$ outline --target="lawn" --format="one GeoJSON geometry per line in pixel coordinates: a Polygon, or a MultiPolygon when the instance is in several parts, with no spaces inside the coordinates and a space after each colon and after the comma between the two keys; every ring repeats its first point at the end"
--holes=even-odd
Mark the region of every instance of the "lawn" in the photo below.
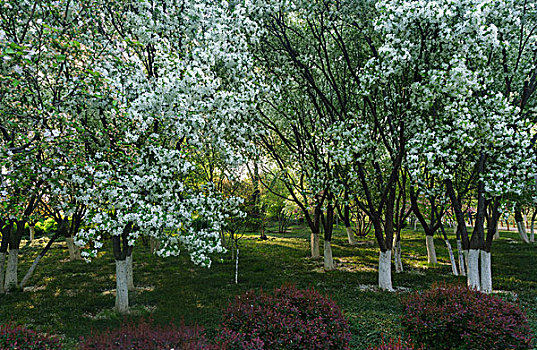
{"type": "MultiPolygon", "coordinates": [[[[396,293],[376,291],[378,249],[372,235],[363,239],[354,247],[348,246],[343,227],[337,228],[332,245],[337,271],[325,273],[322,268],[322,261],[309,258],[308,230],[300,226],[291,226],[289,234],[270,234],[267,241],[258,240],[257,235],[247,234],[240,242],[239,284],[234,283],[234,265],[229,254],[216,258],[210,270],[194,266],[186,255],[177,257],[161,258],[151,255],[147,245],[136,246],[134,254],[134,277],[137,291],[129,294],[133,318],[151,316],[157,323],[182,322],[202,325],[210,335],[219,324],[223,308],[237,295],[249,289],[269,291],[286,283],[293,283],[300,287],[312,287],[335,300],[342,308],[351,325],[353,349],[363,349],[380,341],[381,335],[394,336],[401,334],[399,320],[402,311],[399,300],[407,291],[427,288],[434,282],[454,282],[465,283],[465,278],[452,276],[445,244],[441,239],[435,240],[439,265],[429,266],[427,262],[423,232],[404,231],[403,236],[403,260],[405,272],[393,275],[393,283],[400,291],[396,293]]],[[[91,263],[80,261],[70,262],[64,241],[54,244],[50,252],[41,262],[26,291],[1,296],[0,317],[2,322],[12,320],[39,331],[60,334],[68,349],[74,348],[80,336],[89,336],[91,332],[118,326],[123,319],[112,311],[114,303],[115,267],[110,247],[106,247],[91,263]]],[[[520,304],[527,313],[534,332],[537,332],[537,273],[533,270],[537,256],[536,246],[522,243],[515,232],[501,232],[501,239],[493,243],[493,285],[502,297],[520,304]]],[[[26,272],[44,241],[40,240],[21,248],[20,278],[26,272]]]]}

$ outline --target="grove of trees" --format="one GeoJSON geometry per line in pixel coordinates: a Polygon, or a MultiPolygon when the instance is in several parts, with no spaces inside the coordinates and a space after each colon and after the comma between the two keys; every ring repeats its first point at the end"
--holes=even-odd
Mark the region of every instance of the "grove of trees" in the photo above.
{"type": "Polygon", "coordinates": [[[0,3],[0,293],[24,287],[53,242],[64,236],[73,258],[95,259],[106,241],[111,241],[116,267],[116,308],[121,314],[129,311],[128,293],[133,287],[133,252],[142,239],[151,239],[157,255],[165,257],[185,251],[195,264],[210,267],[213,257],[225,250],[226,235],[237,233],[237,224],[246,225],[264,235],[264,217],[267,212],[280,221],[279,231],[285,231],[288,220],[303,219],[311,234],[311,258],[322,257],[325,271],[336,270],[331,243],[337,223],[343,223],[351,246],[371,229],[378,248],[378,287],[392,291],[392,255],[397,273],[403,270],[404,228],[421,224],[430,264],[437,263],[433,237],[440,234],[449,249],[453,274],[467,274],[468,286],[488,293],[492,291],[491,254],[499,223],[506,214],[514,213],[521,239],[533,242],[537,179],[536,167],[537,5],[530,0],[274,0],[132,0],[7,0],[0,3]],[[47,218],[55,221],[55,232],[22,279],[18,274],[21,239],[47,218]],[[531,234],[528,238],[522,213],[531,216],[531,234]],[[453,232],[457,242],[456,256],[447,234],[453,232]],[[469,211],[476,208],[471,227],[467,224],[469,211]]]}

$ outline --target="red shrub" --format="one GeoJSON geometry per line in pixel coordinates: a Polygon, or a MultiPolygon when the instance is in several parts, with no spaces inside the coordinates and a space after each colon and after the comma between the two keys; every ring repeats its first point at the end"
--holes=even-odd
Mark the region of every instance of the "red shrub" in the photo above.
{"type": "Polygon", "coordinates": [[[58,350],[62,348],[58,340],[45,335],[39,334],[34,331],[21,326],[17,326],[12,324],[0,325],[0,349],[34,350],[58,350]]]}
{"type": "Polygon", "coordinates": [[[263,293],[256,294],[254,291],[250,291],[236,298],[235,302],[230,305],[225,313],[219,342],[228,349],[266,349],[349,349],[350,332],[349,326],[340,309],[334,302],[321,295],[312,289],[300,290],[292,286],[285,286],[280,289],[276,289],[273,296],[263,293]]]}
{"type": "Polygon", "coordinates": [[[525,315],[517,306],[496,297],[471,290],[463,286],[448,286],[436,285],[429,291],[413,293],[403,300],[404,312],[402,323],[413,340],[424,345],[429,349],[531,349],[532,335],[525,315]]]}
{"type": "Polygon", "coordinates": [[[215,347],[210,345],[202,333],[202,329],[198,327],[187,327],[183,325],[176,327],[172,325],[165,327],[155,325],[150,321],[141,320],[138,324],[129,322],[124,324],[118,329],[106,331],[100,334],[90,336],[86,339],[82,339],[79,350],[125,350],[129,349],[144,350],[167,350],[171,349],[182,350],[204,350],[215,349],[215,347]]]}
{"type": "Polygon", "coordinates": [[[396,340],[392,339],[390,339],[388,343],[386,343],[383,337],[382,342],[382,344],[376,347],[370,347],[369,350],[423,350],[423,346],[417,347],[412,343],[410,341],[406,342],[402,341],[400,337],[396,340]]]}

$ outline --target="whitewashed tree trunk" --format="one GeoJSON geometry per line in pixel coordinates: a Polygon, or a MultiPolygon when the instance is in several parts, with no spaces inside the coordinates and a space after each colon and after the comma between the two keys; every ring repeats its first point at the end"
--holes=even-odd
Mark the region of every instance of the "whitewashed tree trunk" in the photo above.
{"type": "Polygon", "coordinates": [[[41,255],[38,255],[34,261],[30,268],[25,275],[22,280],[20,284],[20,288],[24,288],[33,274],[36,268],[40,261],[41,257],[41,255]]]}
{"type": "Polygon", "coordinates": [[[357,243],[356,239],[355,238],[354,233],[351,227],[345,227],[347,233],[348,239],[349,244],[352,245],[356,245],[357,243]]]}
{"type": "Polygon", "coordinates": [[[18,275],[17,277],[18,259],[18,249],[10,249],[8,253],[8,258],[5,278],[4,285],[5,291],[9,291],[17,287],[18,275]]]}
{"type": "Polygon", "coordinates": [[[391,275],[391,250],[388,250],[385,252],[380,251],[379,258],[379,267],[378,274],[379,288],[383,290],[393,291],[391,275]]]}
{"type": "Polygon", "coordinates": [[[74,238],[72,237],[67,237],[65,238],[68,249],[70,262],[71,261],[75,261],[76,259],[76,253],[75,249],[74,238]]]}
{"type": "Polygon", "coordinates": [[[530,242],[535,242],[534,227],[535,222],[532,219],[531,223],[530,240],[530,242]]]}
{"type": "Polygon", "coordinates": [[[130,255],[126,257],[127,267],[127,286],[129,291],[133,291],[135,290],[135,286],[133,280],[133,260],[132,255],[130,255]]]}
{"type": "Polygon", "coordinates": [[[470,249],[468,256],[468,270],[467,283],[470,288],[477,290],[481,290],[480,285],[479,261],[480,250],[476,249],[470,249]]]}
{"type": "Polygon", "coordinates": [[[0,294],[3,293],[4,293],[4,286],[5,270],[5,266],[6,254],[7,253],[4,252],[0,253],[0,294]]]}
{"type": "Polygon", "coordinates": [[[311,252],[312,258],[317,259],[321,258],[320,257],[319,240],[319,233],[312,233],[311,236],[311,252]]]}
{"type": "Polygon", "coordinates": [[[30,241],[30,242],[34,240],[35,238],[35,226],[31,225],[29,225],[30,241]]]}
{"type": "Polygon", "coordinates": [[[401,241],[396,241],[394,238],[394,241],[393,246],[394,262],[396,273],[400,273],[404,271],[401,256],[402,249],[401,248],[401,241]]]}
{"type": "Polygon", "coordinates": [[[413,220],[413,230],[415,231],[417,228],[417,220],[418,222],[417,218],[414,217],[413,220]]]}
{"type": "Polygon", "coordinates": [[[331,242],[327,240],[324,240],[324,270],[326,271],[330,271],[335,270],[334,262],[332,252],[331,246],[331,242]]]}
{"type": "Polygon", "coordinates": [[[459,267],[460,275],[465,276],[466,276],[466,268],[465,257],[463,253],[461,240],[457,240],[457,247],[458,255],[459,267]]]}
{"type": "Polygon", "coordinates": [[[123,314],[128,313],[129,309],[128,302],[128,295],[127,272],[127,260],[116,260],[116,293],[115,308],[118,313],[123,314]]]}
{"type": "Polygon", "coordinates": [[[452,270],[453,275],[457,276],[459,275],[456,262],[452,248],[451,244],[450,244],[449,240],[445,240],[445,241],[448,251],[450,259],[452,270]]]}
{"type": "Polygon", "coordinates": [[[466,272],[468,272],[469,269],[468,268],[469,250],[463,250],[464,259],[466,272]]]}
{"type": "Polygon", "coordinates": [[[493,237],[494,240],[500,239],[499,227],[499,223],[496,227],[496,229],[495,233],[493,237]]]}
{"type": "Polygon", "coordinates": [[[480,254],[481,254],[481,291],[485,293],[492,293],[492,285],[491,262],[491,253],[486,251],[482,250],[480,254]]]}
{"type": "Polygon", "coordinates": [[[437,259],[435,249],[434,241],[433,236],[426,235],[426,242],[428,259],[428,263],[431,264],[437,264],[437,259]]]}
{"type": "Polygon", "coordinates": [[[529,240],[525,229],[524,224],[523,222],[519,222],[515,223],[517,224],[518,231],[521,238],[525,243],[529,243],[529,240]]]}
{"type": "Polygon", "coordinates": [[[239,260],[239,250],[238,246],[236,250],[235,261],[235,284],[238,284],[238,278],[239,260]]]}

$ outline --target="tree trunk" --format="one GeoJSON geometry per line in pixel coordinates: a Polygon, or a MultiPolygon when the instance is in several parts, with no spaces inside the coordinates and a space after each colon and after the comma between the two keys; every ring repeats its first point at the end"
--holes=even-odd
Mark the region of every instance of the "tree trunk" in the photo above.
{"type": "Polygon", "coordinates": [[[128,297],[128,293],[127,270],[127,263],[126,259],[124,260],[116,260],[116,293],[115,308],[117,312],[121,314],[125,314],[129,312],[128,297]]]}
{"type": "Polygon", "coordinates": [[[239,258],[239,251],[238,244],[236,244],[236,248],[235,263],[235,284],[238,284],[238,280],[239,258]]]}
{"type": "Polygon", "coordinates": [[[535,242],[534,228],[536,213],[537,215],[537,211],[536,209],[532,215],[531,222],[531,223],[530,242],[535,242]]]}
{"type": "Polygon", "coordinates": [[[30,242],[34,240],[35,238],[35,226],[33,225],[29,225],[30,241],[30,242]]]}
{"type": "Polygon", "coordinates": [[[404,271],[401,256],[401,250],[402,252],[401,246],[401,242],[402,241],[398,240],[394,243],[394,249],[393,247],[394,255],[394,261],[396,272],[396,273],[400,273],[404,271]]]}
{"type": "Polygon", "coordinates": [[[311,237],[311,255],[313,259],[318,259],[320,258],[319,239],[319,233],[317,232],[312,232],[311,237]]]}
{"type": "Polygon", "coordinates": [[[71,261],[75,261],[76,259],[76,250],[73,237],[67,237],[65,238],[68,249],[70,262],[71,261]]]}
{"type": "Polygon", "coordinates": [[[354,233],[351,227],[350,226],[346,226],[345,228],[346,230],[349,244],[353,246],[357,244],[357,242],[355,238],[354,233]]]}
{"type": "Polygon", "coordinates": [[[56,241],[59,236],[63,234],[63,229],[61,226],[54,235],[54,236],[50,238],[47,244],[36,258],[31,266],[23,278],[20,285],[20,288],[24,288],[24,287],[32,276],[36,268],[40,261],[46,254],[49,250],[54,242],[56,241]]]}
{"type": "Polygon", "coordinates": [[[18,276],[17,277],[18,259],[18,255],[19,249],[10,249],[8,255],[8,259],[5,278],[5,291],[9,291],[17,288],[18,276]]]}
{"type": "Polygon", "coordinates": [[[155,254],[160,248],[160,246],[159,242],[156,238],[152,237],[150,237],[150,252],[151,254],[155,254]]]}
{"type": "Polygon", "coordinates": [[[491,253],[484,250],[482,250],[480,254],[481,254],[481,291],[485,293],[492,293],[492,285],[491,262],[491,253]]]}
{"type": "Polygon", "coordinates": [[[433,236],[427,235],[426,236],[426,242],[428,259],[428,263],[431,264],[437,264],[437,259],[435,249],[434,241],[433,236]]]}
{"type": "Polygon", "coordinates": [[[393,291],[391,275],[391,250],[387,250],[384,252],[380,251],[379,258],[378,280],[380,289],[389,291],[393,291]]]}
{"type": "Polygon", "coordinates": [[[23,278],[20,285],[20,288],[24,288],[29,280],[33,274],[37,266],[41,259],[41,255],[38,255],[34,261],[24,277],[23,278]]]}
{"type": "Polygon", "coordinates": [[[523,221],[519,221],[516,223],[518,230],[518,232],[521,238],[525,243],[529,243],[529,241],[525,228],[523,221]]]}
{"type": "Polygon", "coordinates": [[[0,252],[0,294],[4,293],[4,285],[5,271],[5,267],[6,253],[4,252],[0,252]]]}
{"type": "Polygon", "coordinates": [[[129,291],[133,291],[135,290],[135,286],[133,280],[133,259],[132,254],[131,254],[126,257],[127,271],[127,287],[129,291]]]}
{"type": "Polygon", "coordinates": [[[457,245],[458,257],[459,265],[460,275],[465,276],[466,276],[466,267],[465,256],[462,249],[462,243],[460,239],[458,240],[457,241],[457,245]]]}
{"type": "Polygon", "coordinates": [[[450,244],[449,240],[445,240],[446,245],[448,250],[449,255],[452,268],[452,271],[453,275],[457,276],[459,275],[456,262],[452,248],[451,244],[450,244]]]}
{"type": "Polygon", "coordinates": [[[468,256],[468,270],[467,283],[470,288],[480,291],[481,290],[480,285],[479,261],[480,250],[478,249],[470,249],[468,256]]]}
{"type": "Polygon", "coordinates": [[[493,237],[494,240],[500,239],[499,229],[499,225],[497,225],[494,236],[493,237]]]}
{"type": "Polygon", "coordinates": [[[327,240],[324,240],[324,270],[327,271],[331,271],[335,270],[335,268],[332,253],[331,245],[331,241],[327,240]]]}

